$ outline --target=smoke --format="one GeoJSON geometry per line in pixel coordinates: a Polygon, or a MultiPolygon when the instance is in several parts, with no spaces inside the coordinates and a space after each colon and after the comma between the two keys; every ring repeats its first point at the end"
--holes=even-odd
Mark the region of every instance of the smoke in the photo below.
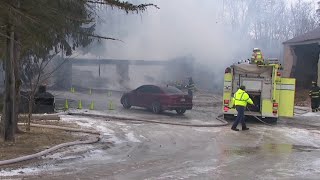
{"type": "MultiPolygon", "coordinates": [[[[110,41],[102,41],[89,48],[90,50],[86,57],[93,57],[119,59],[165,60],[168,60],[187,55],[191,55],[195,58],[194,67],[194,71],[195,81],[210,89],[214,88],[214,84],[220,84],[223,78],[223,74],[225,67],[242,58],[248,58],[251,54],[251,48],[245,38],[231,30],[230,26],[226,25],[223,16],[223,0],[204,0],[200,1],[190,0],[156,0],[150,1],[140,1],[134,3],[153,3],[158,5],[161,9],[156,9],[151,7],[145,12],[141,14],[131,14],[127,15],[121,11],[113,10],[102,10],[99,12],[100,22],[97,26],[97,34],[114,37],[122,40],[124,42],[110,41]]],[[[133,71],[131,75],[132,79],[139,76],[137,71],[133,71]]],[[[139,84],[145,82],[140,79],[139,84]]]]}
{"type": "MultiPolygon", "coordinates": [[[[116,12],[117,18],[110,21],[119,21],[114,23],[111,31],[109,23],[103,23],[98,26],[97,32],[102,34],[111,33],[110,35],[119,38],[125,42],[113,42],[107,41],[101,43],[106,48],[99,52],[99,56],[118,59],[135,59],[166,60],[175,58],[181,56],[192,54],[199,63],[215,65],[221,67],[231,62],[235,54],[244,50],[244,45],[241,41],[236,39],[233,33],[225,24],[221,15],[223,5],[222,0],[218,1],[206,0],[201,1],[187,0],[178,0],[164,1],[157,0],[153,1],[144,1],[156,4],[161,8],[160,10],[151,8],[146,12],[138,15],[130,15],[126,16],[120,12],[116,12]]],[[[109,12],[101,12],[108,18],[109,12]]],[[[102,19],[104,15],[99,15],[102,19]]]]}
{"type": "MultiPolygon", "coordinates": [[[[283,13],[283,5],[288,6],[298,0],[264,1],[238,0],[130,0],[133,4],[152,3],[159,5],[160,9],[151,7],[145,12],[137,14],[127,14],[120,10],[109,8],[101,8],[98,12],[98,22],[96,28],[96,34],[119,39],[122,41],[109,41],[101,40],[84,49],[79,50],[83,55],[77,57],[79,58],[133,60],[161,60],[166,61],[181,57],[182,62],[187,57],[193,56],[195,62],[188,61],[193,68],[193,72],[183,76],[170,71],[181,71],[182,68],[158,66],[141,66],[129,65],[130,89],[143,84],[155,84],[170,80],[175,81],[185,80],[188,76],[192,76],[198,88],[204,89],[217,90],[221,89],[225,68],[235,62],[250,58],[252,50],[255,46],[262,48],[265,57],[281,57],[282,43],[284,38],[290,37],[286,30],[292,28],[289,20],[290,14],[288,10],[283,13]],[[279,30],[283,31],[270,36],[269,32],[278,32],[279,30]],[[256,25],[261,28],[256,29],[256,25]],[[267,27],[277,27],[271,29],[267,27]]],[[[74,81],[85,86],[105,88],[114,89],[121,89],[119,73],[115,72],[116,67],[110,67],[106,65],[100,69],[101,74],[97,73],[97,67],[74,68],[75,74],[74,81]]]]}
{"type": "MultiPolygon", "coordinates": [[[[172,66],[144,66],[130,65],[129,70],[130,81],[127,85],[131,88],[135,88],[143,84],[151,84],[166,83],[170,81],[182,81],[191,75],[199,89],[221,90],[223,82],[225,68],[233,63],[250,58],[253,47],[261,48],[265,58],[281,58],[282,50],[282,42],[290,38],[298,32],[304,33],[307,23],[312,27],[314,21],[308,12],[311,9],[308,4],[296,4],[297,0],[261,0],[257,1],[245,0],[130,0],[133,4],[148,3],[157,4],[161,9],[149,7],[147,11],[137,14],[131,13],[127,14],[120,10],[109,8],[101,8],[98,12],[96,34],[118,39],[122,41],[98,41],[87,47],[77,51],[83,55],[76,58],[135,60],[159,60],[168,61],[180,57],[181,67],[173,62],[172,66]],[[185,66],[181,61],[185,61],[190,66],[185,66]],[[189,57],[193,57],[194,61],[188,61],[189,57]],[[191,65],[193,70],[189,71],[191,65]]],[[[95,67],[73,68],[74,73],[73,82],[80,85],[100,88],[119,89],[123,88],[121,72],[117,71],[114,65],[103,65],[99,70],[95,67]]]]}

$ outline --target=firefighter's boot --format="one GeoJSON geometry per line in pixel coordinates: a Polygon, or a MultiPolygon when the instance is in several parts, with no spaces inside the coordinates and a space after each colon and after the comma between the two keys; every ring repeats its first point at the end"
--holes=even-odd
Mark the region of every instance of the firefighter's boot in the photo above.
{"type": "Polygon", "coordinates": [[[249,127],[248,129],[245,125],[243,128],[242,126],[242,131],[250,130],[249,129],[249,127]]]}
{"type": "Polygon", "coordinates": [[[239,129],[232,127],[231,130],[235,131],[239,131],[239,129]]]}

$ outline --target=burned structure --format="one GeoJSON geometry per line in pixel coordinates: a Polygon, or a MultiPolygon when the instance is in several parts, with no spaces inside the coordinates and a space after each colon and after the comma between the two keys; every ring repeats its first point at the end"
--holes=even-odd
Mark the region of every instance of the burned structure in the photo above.
{"type": "Polygon", "coordinates": [[[61,66],[55,75],[54,86],[63,89],[72,87],[83,88],[96,88],[100,89],[113,87],[118,90],[125,89],[129,89],[133,86],[138,86],[141,82],[148,83],[157,84],[163,81],[177,81],[185,79],[188,77],[193,76],[193,66],[194,58],[186,56],[188,57],[181,57],[171,60],[132,60],[110,59],[70,59],[60,60],[61,66]],[[137,78],[141,78],[139,82],[137,82],[137,78]]]}
{"type": "MultiPolygon", "coordinates": [[[[54,95],[48,92],[47,93],[46,86],[41,85],[38,89],[34,96],[34,98],[33,102],[34,102],[33,106],[32,113],[54,113],[55,111],[55,100],[54,95]]],[[[21,91],[21,102],[19,108],[19,112],[22,113],[28,113],[29,111],[30,91],[21,91]]]]}
{"type": "Polygon", "coordinates": [[[309,88],[312,81],[317,81],[320,85],[320,76],[319,72],[320,68],[319,58],[320,48],[320,27],[314,30],[289,40],[283,43],[284,45],[284,63],[283,61],[284,69],[284,77],[291,77],[296,78],[297,82],[297,86],[301,88],[309,88]]]}

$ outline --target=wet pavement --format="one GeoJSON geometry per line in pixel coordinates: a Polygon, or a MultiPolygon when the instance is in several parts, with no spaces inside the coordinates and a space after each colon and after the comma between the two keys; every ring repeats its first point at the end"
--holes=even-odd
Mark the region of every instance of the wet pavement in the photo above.
{"type": "MultiPolygon", "coordinates": [[[[10,170],[0,171],[2,178],[45,179],[141,179],[255,179],[319,179],[320,171],[320,133],[319,120],[320,114],[313,114],[313,116],[298,116],[293,119],[282,119],[277,125],[269,126],[254,122],[248,124],[250,130],[237,132],[231,131],[229,126],[207,128],[175,126],[137,122],[125,122],[111,121],[107,119],[62,115],[62,121],[73,122],[85,128],[93,128],[103,133],[102,141],[94,145],[69,147],[48,156],[42,161],[37,164],[28,164],[15,171],[10,170]]],[[[180,118],[193,119],[198,116],[198,120],[212,121],[219,111],[218,100],[211,102],[214,97],[204,96],[198,96],[196,108],[180,118]]],[[[175,121],[179,120],[172,112],[167,115],[150,115],[148,111],[138,109],[127,111],[128,115],[143,117],[166,118],[175,121]]],[[[114,112],[119,113],[121,109],[114,112]]]]}

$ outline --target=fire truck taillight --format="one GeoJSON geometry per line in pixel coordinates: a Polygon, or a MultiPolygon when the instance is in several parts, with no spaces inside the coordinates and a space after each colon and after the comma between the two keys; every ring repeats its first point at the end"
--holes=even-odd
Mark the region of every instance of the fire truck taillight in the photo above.
{"type": "Polygon", "coordinates": [[[224,100],[224,105],[227,106],[228,106],[230,101],[228,100],[224,100]]]}
{"type": "Polygon", "coordinates": [[[277,76],[281,76],[281,73],[279,72],[277,72],[277,76]]]}
{"type": "Polygon", "coordinates": [[[273,113],[275,116],[278,112],[278,108],[279,104],[277,103],[273,103],[273,113]]]}
{"type": "Polygon", "coordinates": [[[225,106],[224,109],[225,112],[228,112],[229,111],[229,107],[225,106]]]}

